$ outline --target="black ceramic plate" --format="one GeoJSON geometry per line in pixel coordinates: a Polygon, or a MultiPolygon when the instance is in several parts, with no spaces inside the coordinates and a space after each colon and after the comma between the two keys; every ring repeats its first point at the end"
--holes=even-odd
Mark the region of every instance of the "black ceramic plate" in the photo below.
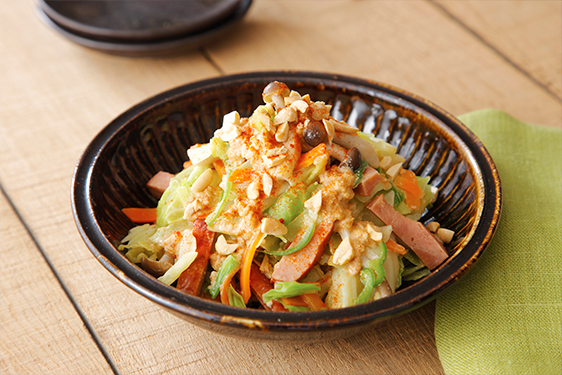
{"type": "Polygon", "coordinates": [[[247,12],[252,4],[252,0],[240,0],[239,4],[235,11],[220,23],[210,28],[191,34],[183,35],[175,38],[154,40],[125,41],[127,42],[104,39],[96,39],[84,34],[77,33],[57,23],[46,14],[41,7],[36,7],[36,13],[39,19],[46,25],[64,37],[82,46],[110,54],[133,57],[154,56],[166,55],[176,53],[186,52],[211,43],[229,32],[240,22],[247,12]]]}
{"type": "Polygon", "coordinates": [[[150,41],[180,37],[195,33],[215,25],[227,18],[238,8],[240,0],[128,0],[124,1],[106,0],[39,0],[38,4],[51,19],[61,26],[74,33],[80,34],[95,39],[103,39],[115,42],[150,41]]]}
{"type": "Polygon", "coordinates": [[[73,209],[78,228],[89,249],[107,269],[128,286],[177,315],[204,328],[230,335],[263,339],[319,340],[349,335],[359,332],[381,321],[414,309],[429,301],[464,274],[480,256],[490,241],[499,221],[501,206],[501,185],[495,165],[481,142],[455,117],[422,98],[385,84],[343,76],[305,72],[259,72],[217,78],[193,83],[164,92],[133,107],[111,122],[89,145],[75,170],[72,194],[73,209]],[[272,80],[284,81],[290,88],[333,105],[332,115],[390,142],[406,160],[406,167],[423,176],[431,176],[431,183],[441,189],[438,198],[432,209],[423,216],[422,221],[436,220],[456,232],[455,240],[446,247],[450,257],[427,277],[402,289],[392,296],[365,304],[343,309],[303,313],[280,313],[248,309],[240,309],[187,295],[174,288],[163,284],[127,260],[116,248],[133,224],[120,212],[123,207],[155,207],[157,203],[147,190],[145,184],[156,171],[163,170],[175,173],[181,170],[187,148],[192,144],[206,142],[221,125],[223,115],[235,109],[243,116],[249,116],[257,105],[262,103],[261,91],[272,80]]]}

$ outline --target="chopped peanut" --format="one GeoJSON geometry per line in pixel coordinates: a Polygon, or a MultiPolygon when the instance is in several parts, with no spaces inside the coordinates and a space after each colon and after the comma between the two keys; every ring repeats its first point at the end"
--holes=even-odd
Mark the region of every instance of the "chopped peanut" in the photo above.
{"type": "Polygon", "coordinates": [[[215,249],[219,254],[224,255],[228,255],[232,253],[238,248],[238,244],[228,244],[224,236],[225,235],[220,235],[217,240],[215,245],[215,249]]]}
{"type": "Polygon", "coordinates": [[[289,126],[287,122],[283,122],[277,129],[275,135],[275,139],[279,142],[284,142],[288,139],[289,131],[289,126]]]}
{"type": "Polygon", "coordinates": [[[290,107],[295,109],[302,113],[305,113],[309,106],[304,100],[300,100],[300,99],[295,101],[290,104],[290,107]]]}
{"type": "Polygon", "coordinates": [[[432,222],[431,222],[426,226],[429,231],[433,233],[436,233],[439,228],[440,228],[440,224],[438,222],[434,221],[432,222]]]}
{"type": "Polygon", "coordinates": [[[259,193],[258,184],[254,181],[248,185],[246,192],[247,192],[248,199],[249,198],[253,200],[257,199],[259,197],[259,193]]]}
{"type": "Polygon", "coordinates": [[[436,233],[438,238],[441,239],[445,244],[450,243],[454,235],[454,231],[447,229],[443,228],[439,228],[436,233]]]}
{"type": "Polygon", "coordinates": [[[331,121],[323,120],[322,121],[325,127],[328,137],[328,144],[331,145],[334,137],[335,135],[335,129],[333,124],[331,121]]]}
{"type": "Polygon", "coordinates": [[[270,196],[272,191],[273,185],[273,181],[271,177],[268,173],[264,173],[262,177],[262,182],[264,193],[267,195],[265,196],[270,196]]]}
{"type": "Polygon", "coordinates": [[[285,108],[284,108],[278,112],[274,119],[274,123],[275,125],[279,125],[286,122],[293,122],[297,120],[297,114],[295,109],[291,107],[287,107],[285,108]]]}
{"type": "Polygon", "coordinates": [[[354,254],[352,245],[349,237],[346,237],[341,243],[335,251],[333,256],[332,263],[337,266],[343,265],[349,262],[352,258],[354,254]]]}
{"type": "Polygon", "coordinates": [[[315,213],[319,212],[322,206],[322,195],[320,191],[317,193],[312,197],[311,198],[304,202],[304,206],[311,211],[315,213]]]}
{"type": "Polygon", "coordinates": [[[191,191],[196,193],[204,190],[210,185],[213,180],[213,171],[210,169],[208,169],[200,175],[193,184],[191,188],[191,191]]]}
{"type": "Polygon", "coordinates": [[[282,236],[286,234],[287,234],[287,227],[284,225],[279,221],[275,219],[269,218],[263,218],[261,221],[261,230],[263,233],[278,236],[282,236]]]}
{"type": "Polygon", "coordinates": [[[402,163],[398,163],[389,168],[386,172],[390,180],[394,180],[396,176],[397,176],[402,167],[402,163]]]}

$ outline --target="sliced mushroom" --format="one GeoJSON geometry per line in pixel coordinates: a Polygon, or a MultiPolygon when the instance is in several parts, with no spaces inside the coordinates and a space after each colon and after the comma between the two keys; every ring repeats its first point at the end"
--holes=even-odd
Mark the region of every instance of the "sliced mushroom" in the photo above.
{"type": "Polygon", "coordinates": [[[150,274],[155,277],[159,277],[163,275],[173,264],[173,259],[168,253],[164,253],[160,260],[154,260],[149,258],[145,256],[141,257],[141,266],[144,270],[150,274]]]}
{"type": "Polygon", "coordinates": [[[340,166],[345,167],[347,167],[355,171],[361,166],[363,160],[360,152],[356,147],[352,147],[347,153],[347,155],[345,159],[340,164],[340,166]]]}
{"type": "Polygon", "coordinates": [[[347,155],[347,149],[334,143],[326,145],[327,149],[327,150],[331,157],[341,162],[342,162],[346,159],[347,155]]]}
{"type": "Polygon", "coordinates": [[[368,162],[371,167],[375,168],[379,168],[379,160],[374,147],[367,141],[358,136],[358,135],[336,132],[334,137],[333,142],[338,144],[346,148],[350,148],[355,147],[361,152],[361,156],[368,162]]]}
{"type": "Polygon", "coordinates": [[[272,100],[273,95],[278,95],[282,97],[289,96],[290,90],[284,82],[273,81],[266,86],[263,91],[262,95],[264,102],[268,103],[273,101],[272,100]]]}

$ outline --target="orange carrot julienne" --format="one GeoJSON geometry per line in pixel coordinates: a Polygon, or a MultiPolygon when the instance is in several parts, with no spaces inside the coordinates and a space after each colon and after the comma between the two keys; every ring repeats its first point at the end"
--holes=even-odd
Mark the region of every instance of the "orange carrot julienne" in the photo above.
{"type": "Polygon", "coordinates": [[[389,239],[387,242],[385,242],[387,249],[395,252],[399,254],[404,255],[407,251],[404,246],[401,245],[392,240],[389,239]]]}
{"type": "Polygon", "coordinates": [[[302,296],[297,296],[293,297],[286,297],[280,298],[280,299],[284,305],[299,306],[308,306],[305,301],[300,297],[302,296]]]}
{"type": "Polygon", "coordinates": [[[233,183],[236,184],[248,181],[250,181],[254,172],[253,171],[252,169],[246,168],[238,168],[233,171],[228,180],[233,183]]]}
{"type": "Polygon", "coordinates": [[[418,186],[416,177],[413,172],[408,170],[402,169],[399,174],[395,179],[394,182],[396,186],[405,191],[406,195],[405,202],[410,209],[415,210],[419,208],[421,204],[421,199],[424,194],[423,190],[418,186]]]}
{"type": "Polygon", "coordinates": [[[183,168],[185,169],[191,166],[192,164],[192,162],[188,160],[189,161],[185,161],[183,164],[183,168]]]}
{"type": "Polygon", "coordinates": [[[228,295],[228,290],[231,284],[232,279],[237,272],[238,272],[239,268],[237,268],[233,270],[227,275],[226,275],[220,288],[220,295],[221,301],[223,304],[230,305],[228,295]]]}
{"type": "Polygon", "coordinates": [[[310,293],[308,294],[304,294],[300,296],[301,298],[310,309],[310,310],[315,311],[319,311],[323,309],[326,309],[326,306],[320,297],[315,293],[310,293]]]}
{"type": "Polygon", "coordinates": [[[315,147],[311,150],[301,155],[293,171],[297,171],[308,166],[313,164],[316,159],[324,155],[329,155],[327,149],[326,144],[322,143],[315,147]]]}
{"type": "Polygon", "coordinates": [[[226,174],[226,169],[224,164],[222,160],[220,159],[218,159],[212,163],[216,171],[222,176],[226,174]]]}
{"type": "Polygon", "coordinates": [[[313,311],[319,311],[326,308],[325,304],[319,296],[315,293],[311,293],[305,294],[299,296],[280,298],[284,305],[300,306],[304,306],[308,307],[313,311]]]}
{"type": "Polygon", "coordinates": [[[123,208],[122,211],[132,222],[137,223],[152,223],[156,222],[157,218],[157,208],[123,208]]]}
{"type": "Polygon", "coordinates": [[[244,300],[244,303],[248,304],[247,303],[251,296],[250,279],[251,268],[254,256],[257,248],[265,237],[266,236],[263,232],[258,232],[246,250],[244,256],[243,262],[241,268],[240,280],[241,294],[244,300]]]}

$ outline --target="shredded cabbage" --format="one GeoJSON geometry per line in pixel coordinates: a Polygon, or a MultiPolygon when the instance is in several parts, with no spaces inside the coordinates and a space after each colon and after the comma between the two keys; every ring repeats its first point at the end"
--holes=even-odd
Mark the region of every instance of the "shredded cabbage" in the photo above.
{"type": "Polygon", "coordinates": [[[193,263],[197,256],[197,251],[192,251],[186,253],[179,257],[173,265],[165,273],[165,274],[158,278],[158,280],[168,285],[170,285],[177,280],[182,273],[193,263]]]}
{"type": "Polygon", "coordinates": [[[190,188],[197,178],[207,169],[203,167],[197,167],[191,166],[178,174],[172,178],[168,187],[163,194],[159,201],[157,208],[157,221],[156,223],[158,227],[163,227],[171,224],[178,220],[183,219],[184,213],[185,205],[192,193],[191,192],[190,188]]]}
{"type": "Polygon", "coordinates": [[[405,158],[397,153],[397,148],[372,134],[363,133],[330,115],[330,105],[289,90],[283,83],[273,82],[263,97],[266,103],[257,107],[249,118],[242,118],[234,110],[223,117],[223,123],[208,143],[193,145],[187,152],[191,165],[173,177],[158,202],[156,223],[141,225],[132,229],[119,247],[130,261],[148,269],[146,258],[174,263],[158,280],[171,286],[197,257],[197,242],[205,244],[203,255],[208,253],[210,269],[201,271],[202,294],[243,309],[253,294],[264,306],[272,307],[272,301],[277,300],[289,311],[317,311],[326,308],[345,308],[395,293],[403,281],[417,280],[430,272],[410,249],[403,255],[387,250],[385,243],[391,238],[397,241],[392,226],[385,224],[377,215],[394,224],[400,234],[402,221],[385,218],[383,211],[376,211],[377,199],[384,198],[393,210],[404,217],[418,220],[435,199],[437,189],[429,184],[429,177],[415,177],[422,194],[415,186],[413,172],[407,172],[408,184],[396,177],[403,174],[405,158]],[[258,289],[249,275],[255,275],[257,266],[263,278],[258,289]],[[231,285],[221,292],[221,286],[226,276],[233,277],[231,285]],[[360,183],[363,195],[355,194],[360,183]],[[215,243],[217,236],[227,240],[215,243]],[[298,306],[300,300],[308,306],[298,306]]]}

